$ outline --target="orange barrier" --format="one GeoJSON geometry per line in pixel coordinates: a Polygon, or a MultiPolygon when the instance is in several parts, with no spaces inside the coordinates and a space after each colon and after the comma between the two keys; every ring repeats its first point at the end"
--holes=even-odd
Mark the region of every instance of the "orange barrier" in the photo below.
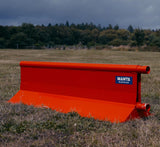
{"type": "Polygon", "coordinates": [[[123,122],[132,119],[136,118],[145,117],[149,115],[150,105],[141,103],[141,73],[147,74],[151,71],[149,66],[130,65],[122,65],[100,64],[74,63],[67,63],[45,62],[39,62],[24,61],[20,62],[21,70],[21,80],[20,91],[8,101],[14,103],[25,103],[23,104],[38,106],[38,107],[45,106],[58,111],[65,113],[72,111],[76,111],[82,116],[89,117],[93,117],[100,120],[108,120],[112,122],[123,122]]]}

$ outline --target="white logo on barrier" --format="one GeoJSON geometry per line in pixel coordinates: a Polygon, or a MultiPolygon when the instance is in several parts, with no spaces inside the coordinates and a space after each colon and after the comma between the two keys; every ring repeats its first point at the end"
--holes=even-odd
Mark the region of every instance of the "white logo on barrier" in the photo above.
{"type": "Polygon", "coordinates": [[[132,77],[118,76],[116,76],[116,84],[127,84],[131,85],[133,82],[132,77]]]}

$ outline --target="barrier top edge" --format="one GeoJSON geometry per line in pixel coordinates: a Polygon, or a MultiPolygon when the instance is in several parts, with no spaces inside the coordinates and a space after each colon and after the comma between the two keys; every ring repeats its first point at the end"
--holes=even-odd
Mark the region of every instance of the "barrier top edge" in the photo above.
{"type": "Polygon", "coordinates": [[[74,63],[58,62],[50,62],[34,61],[21,61],[20,64],[21,67],[29,67],[46,68],[50,68],[67,69],[88,70],[93,70],[108,71],[112,71],[129,72],[146,73],[147,75],[150,71],[150,67],[149,66],[133,65],[129,65],[113,64],[106,64],[90,63],[74,63]]]}

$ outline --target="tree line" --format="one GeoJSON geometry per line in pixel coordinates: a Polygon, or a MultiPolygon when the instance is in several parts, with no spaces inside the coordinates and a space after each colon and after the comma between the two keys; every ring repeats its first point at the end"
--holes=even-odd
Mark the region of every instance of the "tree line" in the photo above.
{"type": "Polygon", "coordinates": [[[160,48],[160,29],[158,30],[152,30],[148,29],[148,30],[138,28],[134,28],[130,24],[127,29],[120,29],[118,25],[112,26],[110,23],[107,27],[103,27],[100,25],[95,25],[92,23],[71,24],[70,25],[68,21],[64,24],[54,24],[56,25],[48,24],[47,26],[43,25],[35,25],[28,23],[23,23],[22,25],[18,26],[0,26],[0,48],[36,48],[52,48],[57,45],[67,45],[69,46],[76,45],[80,44],[88,47],[89,48],[95,46],[101,45],[118,46],[123,45],[136,46],[140,47],[141,46],[156,47],[160,48]]]}

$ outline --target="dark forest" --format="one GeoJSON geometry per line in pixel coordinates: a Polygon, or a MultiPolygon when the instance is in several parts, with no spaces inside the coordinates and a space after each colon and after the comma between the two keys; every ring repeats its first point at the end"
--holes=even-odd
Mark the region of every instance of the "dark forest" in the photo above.
{"type": "Polygon", "coordinates": [[[103,27],[100,25],[95,25],[92,23],[71,24],[70,25],[68,21],[64,24],[57,24],[53,25],[48,23],[48,26],[42,25],[35,25],[27,23],[23,23],[22,25],[18,26],[0,26],[0,47],[1,49],[5,48],[26,49],[26,48],[30,49],[53,48],[56,46],[70,46],[77,45],[84,46],[90,48],[97,46],[101,46],[105,45],[112,46],[118,46],[123,45],[131,47],[136,47],[134,46],[140,47],[144,46],[149,48],[156,48],[159,52],[160,42],[160,30],[153,30],[147,29],[134,28],[130,24],[127,29],[120,29],[118,25],[112,26],[110,23],[107,27],[103,27]]]}

